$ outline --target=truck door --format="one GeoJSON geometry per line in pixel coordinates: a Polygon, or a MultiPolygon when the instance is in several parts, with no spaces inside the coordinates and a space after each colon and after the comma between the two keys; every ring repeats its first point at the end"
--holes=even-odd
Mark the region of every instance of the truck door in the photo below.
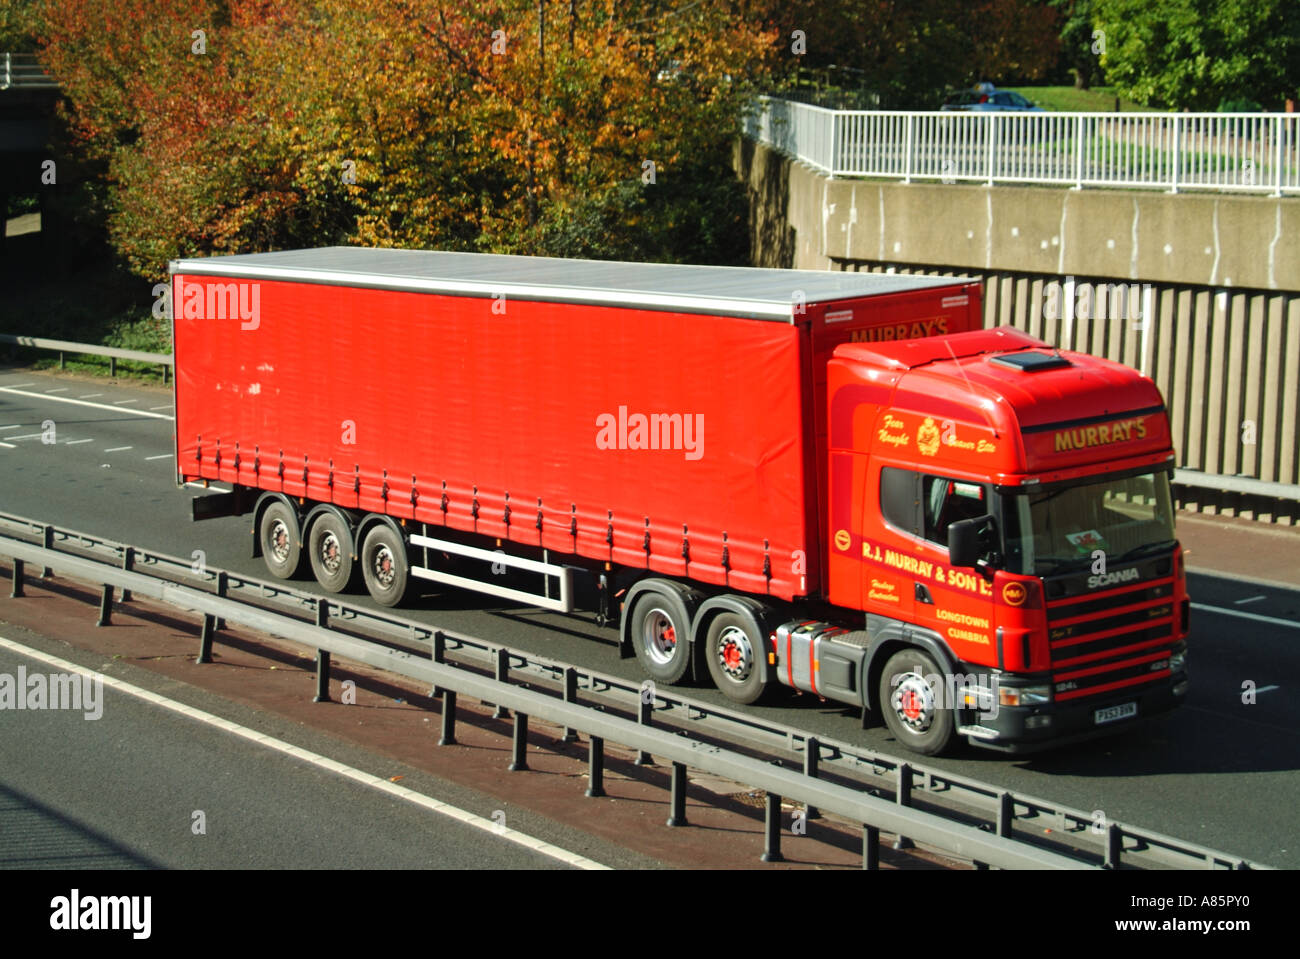
{"type": "Polygon", "coordinates": [[[933,558],[933,567],[923,567],[915,578],[915,623],[938,632],[960,660],[988,665],[996,665],[996,651],[992,585],[974,568],[953,568],[948,561],[947,538],[949,526],[955,522],[989,514],[991,491],[986,484],[937,475],[920,474],[921,521],[926,555],[933,558]]]}

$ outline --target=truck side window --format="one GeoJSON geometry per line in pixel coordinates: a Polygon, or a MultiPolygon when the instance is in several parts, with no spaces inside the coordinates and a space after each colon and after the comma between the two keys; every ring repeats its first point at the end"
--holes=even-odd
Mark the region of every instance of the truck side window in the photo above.
{"type": "Polygon", "coordinates": [[[922,500],[924,512],[925,538],[946,548],[948,527],[954,522],[983,516],[989,511],[985,488],[982,484],[928,475],[922,478],[922,500]]]}
{"type": "Polygon", "coordinates": [[[913,535],[920,535],[920,504],[918,500],[918,473],[908,470],[884,466],[881,471],[880,486],[881,512],[886,521],[897,528],[913,535]]]}

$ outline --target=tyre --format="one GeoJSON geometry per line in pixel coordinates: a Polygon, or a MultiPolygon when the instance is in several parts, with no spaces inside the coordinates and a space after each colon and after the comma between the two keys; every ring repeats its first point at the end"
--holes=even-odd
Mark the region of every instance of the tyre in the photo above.
{"type": "Polygon", "coordinates": [[[717,688],[731,701],[746,704],[757,702],[766,690],[762,667],[763,646],[761,637],[754,634],[752,627],[745,618],[733,613],[723,613],[714,617],[710,623],[704,642],[704,653],[710,674],[717,688]]]}
{"type": "Polygon", "coordinates": [[[647,591],[637,598],[632,609],[629,632],[636,656],[646,673],[655,680],[669,684],[677,683],[685,676],[690,664],[689,626],[684,609],[676,598],[657,591],[647,591]]]}
{"type": "Polygon", "coordinates": [[[343,517],[331,512],[323,512],[311,523],[307,538],[307,550],[312,570],[319,585],[329,593],[340,593],[348,587],[353,577],[354,567],[353,554],[354,548],[351,527],[343,517]]]}
{"type": "Polygon", "coordinates": [[[276,501],[270,504],[263,513],[259,525],[259,538],[261,551],[265,564],[272,575],[281,579],[290,579],[298,573],[302,557],[298,540],[300,532],[297,514],[283,502],[276,501]]]}
{"type": "Polygon", "coordinates": [[[364,537],[360,555],[360,561],[367,590],[376,603],[385,607],[395,607],[402,601],[409,577],[409,563],[404,541],[388,525],[380,523],[373,526],[364,537]]]}
{"type": "Polygon", "coordinates": [[[943,673],[929,654],[919,649],[907,649],[890,656],[880,676],[878,699],[886,724],[897,740],[909,750],[925,755],[939,755],[950,747],[955,737],[955,718],[951,703],[944,702],[945,688],[943,673]]]}

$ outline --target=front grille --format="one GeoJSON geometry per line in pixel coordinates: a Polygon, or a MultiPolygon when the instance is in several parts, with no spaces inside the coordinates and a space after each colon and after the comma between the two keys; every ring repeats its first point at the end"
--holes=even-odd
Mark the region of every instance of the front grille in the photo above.
{"type": "Polygon", "coordinates": [[[1106,696],[1122,691],[1141,692],[1144,687],[1170,676],[1169,659],[1174,639],[1173,578],[1167,576],[1085,594],[1087,576],[1074,576],[1058,581],[1048,593],[1067,594],[1065,598],[1046,604],[1054,699],[1064,701],[1106,696]]]}

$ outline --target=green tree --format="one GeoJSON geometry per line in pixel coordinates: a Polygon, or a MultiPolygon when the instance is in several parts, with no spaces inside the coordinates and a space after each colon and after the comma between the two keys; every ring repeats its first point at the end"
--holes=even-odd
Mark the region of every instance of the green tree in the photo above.
{"type": "Polygon", "coordinates": [[[1105,35],[1105,53],[1102,60],[1108,78],[1124,96],[1158,106],[1211,112],[1226,100],[1252,99],[1275,109],[1300,89],[1300,3],[1293,0],[1117,0],[1094,0],[1095,24],[1105,35]]]}
{"type": "Polygon", "coordinates": [[[1074,86],[1079,89],[1088,89],[1101,78],[1100,57],[1102,46],[1100,34],[1095,36],[1093,0],[1048,0],[1049,5],[1057,11],[1060,18],[1060,30],[1059,37],[1061,57],[1067,73],[1073,77],[1074,86]]]}
{"type": "Polygon", "coordinates": [[[1042,78],[1056,61],[1058,46],[1055,11],[1034,0],[966,0],[960,4],[947,0],[759,0],[760,16],[765,24],[777,28],[780,38],[780,57],[790,71],[799,66],[815,70],[831,66],[851,69],[863,86],[879,97],[882,108],[934,109],[945,90],[982,81],[1002,82],[1042,78]],[[804,32],[805,53],[795,54],[791,37],[795,29],[804,32]]]}

